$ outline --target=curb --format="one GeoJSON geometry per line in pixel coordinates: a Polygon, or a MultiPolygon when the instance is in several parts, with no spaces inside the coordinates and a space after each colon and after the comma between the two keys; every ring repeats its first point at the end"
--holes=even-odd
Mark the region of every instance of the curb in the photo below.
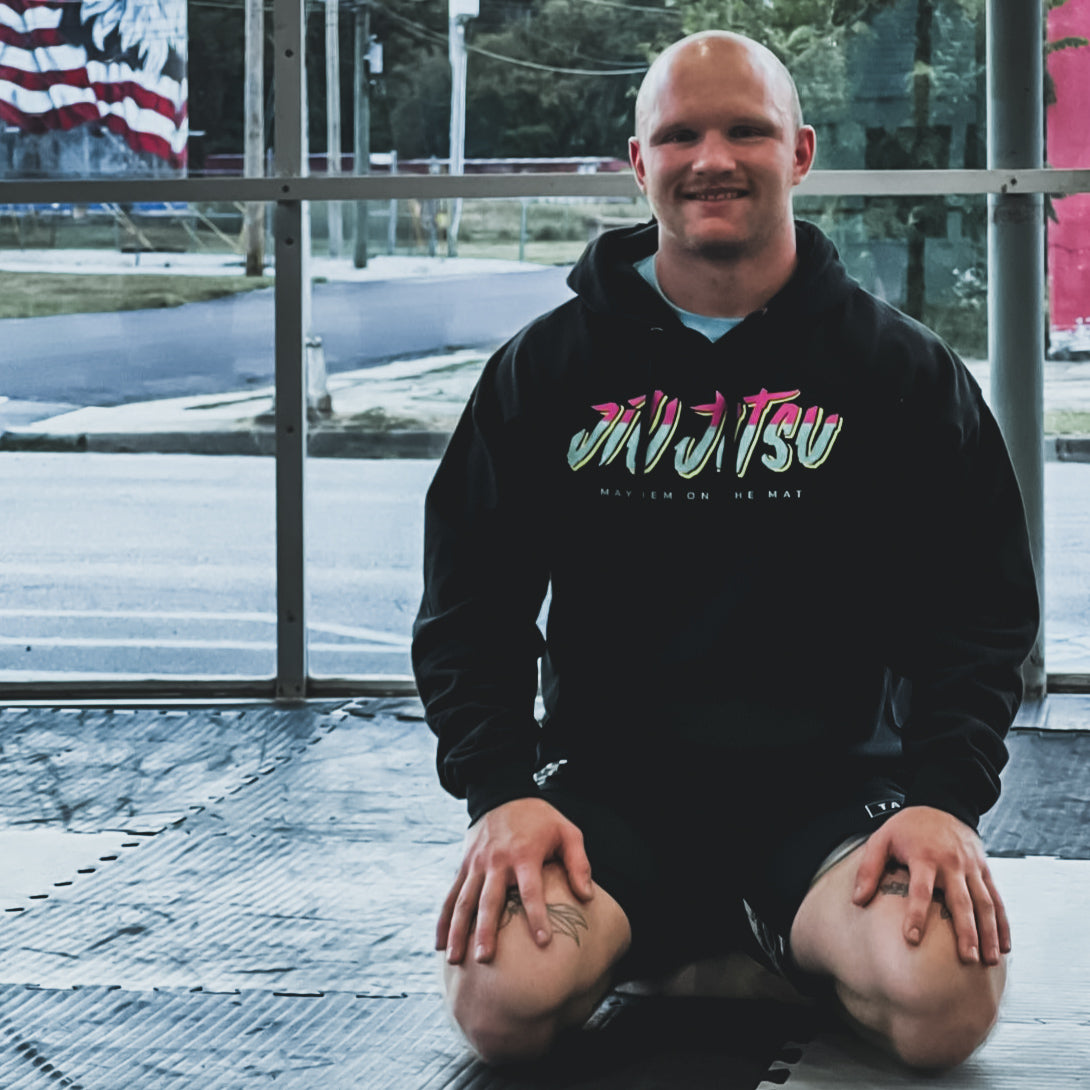
{"type": "Polygon", "coordinates": [[[1045,438],[1045,460],[1063,462],[1090,462],[1090,436],[1062,436],[1045,438]]]}
{"type": "MultiPolygon", "coordinates": [[[[114,433],[107,432],[54,434],[13,430],[0,434],[0,452],[133,453],[269,456],[275,454],[275,437],[273,428],[259,426],[249,429],[215,431],[114,433]]],[[[394,430],[380,432],[324,430],[316,428],[308,432],[308,456],[371,459],[404,459],[437,458],[444,453],[450,433],[430,430],[394,430]]]]}
{"type": "MultiPolygon", "coordinates": [[[[275,437],[273,428],[256,426],[251,428],[219,431],[112,433],[107,432],[54,434],[13,430],[0,434],[0,452],[135,453],[270,456],[275,453],[275,437]]],[[[373,459],[429,459],[442,457],[450,436],[448,431],[421,429],[374,431],[327,430],[318,426],[308,432],[308,455],[312,457],[373,459]]],[[[1090,463],[1090,436],[1052,436],[1044,440],[1044,460],[1050,462],[1090,463]]]]}

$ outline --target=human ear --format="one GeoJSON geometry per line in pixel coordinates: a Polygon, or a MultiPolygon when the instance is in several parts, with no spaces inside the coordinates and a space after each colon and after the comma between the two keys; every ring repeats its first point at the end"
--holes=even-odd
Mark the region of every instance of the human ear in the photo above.
{"type": "Polygon", "coordinates": [[[637,184],[642,192],[645,192],[645,167],[643,162],[638,139],[634,136],[629,138],[628,144],[629,156],[630,162],[632,166],[637,184]]]}
{"type": "Polygon", "coordinates": [[[795,140],[793,178],[793,184],[797,185],[804,179],[811,169],[815,157],[816,141],[816,132],[811,126],[805,125],[798,129],[795,140]]]}

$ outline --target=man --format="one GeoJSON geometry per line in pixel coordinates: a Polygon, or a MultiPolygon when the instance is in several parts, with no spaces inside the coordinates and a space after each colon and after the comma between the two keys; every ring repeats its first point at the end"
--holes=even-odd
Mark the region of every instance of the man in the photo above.
{"type": "Polygon", "coordinates": [[[976,1049],[996,1020],[1010,930],[974,827],[998,794],[1005,736],[1021,697],[1020,668],[1038,629],[1037,600],[1020,499],[1002,440],[971,376],[940,340],[850,281],[828,239],[792,216],[792,191],[812,167],[815,143],[788,72],[763,46],[733,34],[712,31],[680,40],[653,63],[638,96],[630,159],[656,221],[593,242],[569,280],[578,297],[528,326],[488,363],[428,493],[424,596],[414,636],[414,663],[446,788],[469,801],[466,856],[438,921],[449,1008],[472,1046],[491,1063],[540,1055],[563,1028],[580,1024],[614,983],[663,975],[734,950],[752,954],[802,990],[838,1005],[856,1028],[916,1067],[950,1067],[976,1049]],[[535,624],[547,587],[552,588],[546,641],[535,624]],[[539,656],[546,717],[533,717],[539,656]]]}

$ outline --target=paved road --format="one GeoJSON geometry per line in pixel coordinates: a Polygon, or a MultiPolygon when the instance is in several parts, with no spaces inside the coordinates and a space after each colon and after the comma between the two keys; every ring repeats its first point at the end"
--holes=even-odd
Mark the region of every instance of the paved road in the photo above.
{"type": "MultiPolygon", "coordinates": [[[[73,405],[112,405],[157,398],[230,392],[271,383],[273,375],[273,290],[269,289],[209,302],[166,309],[0,321],[3,355],[0,395],[14,400],[73,405]]],[[[327,369],[334,373],[387,359],[455,347],[497,346],[537,315],[570,297],[564,268],[544,267],[530,271],[465,277],[315,284],[313,296],[313,330],[323,337],[327,369]]]]}
{"type": "MultiPolygon", "coordinates": [[[[270,677],[275,669],[274,460],[236,457],[0,453],[0,508],[10,514],[0,524],[0,680],[59,677],[73,673],[122,676],[203,674],[270,677]]],[[[431,461],[314,459],[308,469],[310,636],[311,669],[316,675],[409,674],[408,637],[421,590],[422,496],[436,464],[431,461]]],[[[1046,467],[1047,652],[1049,670],[1090,672],[1090,464],[1052,464],[1046,467]]]]}

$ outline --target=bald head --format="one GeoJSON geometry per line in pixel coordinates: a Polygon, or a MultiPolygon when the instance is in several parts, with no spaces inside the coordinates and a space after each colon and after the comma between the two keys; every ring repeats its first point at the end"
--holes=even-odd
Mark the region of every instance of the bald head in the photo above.
{"type": "Polygon", "coordinates": [[[677,64],[703,60],[728,66],[746,64],[764,76],[785,116],[785,122],[795,131],[803,126],[801,107],[795,83],[787,69],[771,51],[759,43],[745,36],[726,31],[711,30],[690,35],[672,44],[653,61],[642,83],[637,96],[635,114],[636,137],[643,138],[647,118],[655,101],[677,64]]]}

